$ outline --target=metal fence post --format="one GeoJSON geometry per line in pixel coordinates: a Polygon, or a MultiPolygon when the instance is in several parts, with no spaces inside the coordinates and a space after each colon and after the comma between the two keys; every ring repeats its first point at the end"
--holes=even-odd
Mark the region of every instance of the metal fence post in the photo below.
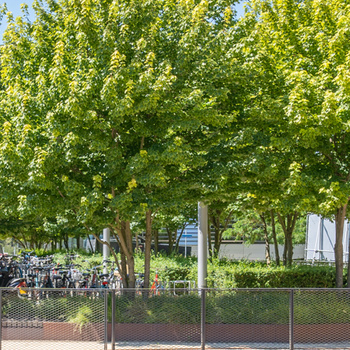
{"type": "Polygon", "coordinates": [[[289,348],[290,350],[294,350],[294,290],[292,289],[290,290],[289,301],[289,348]]]}
{"type": "Polygon", "coordinates": [[[108,324],[108,297],[107,290],[104,290],[104,350],[107,350],[108,338],[107,328],[108,324]]]}
{"type": "Polygon", "coordinates": [[[2,349],[2,291],[0,288],[0,350],[2,349]]]}
{"type": "Polygon", "coordinates": [[[111,304],[112,310],[111,331],[111,336],[112,350],[115,350],[115,316],[116,312],[115,307],[115,296],[116,298],[115,290],[112,290],[112,299],[111,304]]]}
{"type": "Polygon", "coordinates": [[[206,335],[205,332],[206,312],[206,290],[202,288],[201,291],[201,350],[205,350],[206,335]]]}

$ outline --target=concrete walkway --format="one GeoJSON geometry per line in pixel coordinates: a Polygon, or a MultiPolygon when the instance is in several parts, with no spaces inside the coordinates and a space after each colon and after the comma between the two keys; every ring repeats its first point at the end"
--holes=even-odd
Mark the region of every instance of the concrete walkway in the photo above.
{"type": "MultiPolygon", "coordinates": [[[[104,350],[104,344],[95,342],[84,342],[62,341],[40,341],[34,340],[18,341],[14,341],[6,340],[2,342],[1,350],[18,350],[22,349],[29,350],[104,350]]],[[[107,349],[111,349],[111,345],[108,344],[109,348],[107,349]]],[[[64,334],[62,334],[62,338],[64,338],[64,334]]]]}
{"type": "MultiPolygon", "coordinates": [[[[21,349],[32,350],[105,350],[104,344],[96,342],[64,341],[39,341],[35,340],[19,341],[12,341],[6,340],[2,342],[1,350],[17,350],[21,349]]],[[[188,343],[161,343],[139,342],[123,342],[115,344],[115,350],[197,350],[201,350],[200,344],[188,343]]],[[[285,343],[246,344],[215,343],[217,344],[206,344],[206,350],[232,350],[236,349],[247,350],[268,350],[272,349],[285,350],[289,350],[289,345],[285,343]]],[[[350,343],[346,344],[333,344],[295,344],[294,349],[297,350],[328,350],[332,349],[341,350],[350,350],[350,343]]],[[[109,343],[106,350],[112,350],[112,345],[109,343]]]]}

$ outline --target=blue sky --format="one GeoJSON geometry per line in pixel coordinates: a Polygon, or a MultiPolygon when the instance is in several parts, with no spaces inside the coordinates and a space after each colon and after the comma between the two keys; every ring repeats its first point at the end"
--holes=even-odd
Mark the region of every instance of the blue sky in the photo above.
{"type": "MultiPolygon", "coordinates": [[[[22,3],[25,3],[29,5],[29,10],[33,17],[34,17],[34,11],[32,10],[32,6],[33,0],[8,0],[6,1],[0,1],[1,4],[4,4],[6,2],[8,10],[12,12],[15,17],[16,17],[22,14],[21,13],[20,7],[22,3]]],[[[0,27],[0,41],[2,41],[1,39],[4,31],[6,27],[6,20],[4,19],[0,27]]],[[[243,6],[244,5],[240,4],[237,7],[238,15],[242,15],[243,13],[243,6]]]]}
{"type": "MultiPolygon", "coordinates": [[[[8,10],[12,12],[14,15],[16,17],[20,15],[21,15],[21,4],[25,3],[29,5],[29,10],[34,16],[34,10],[33,12],[32,6],[33,0],[8,0],[6,1],[0,1],[3,6],[4,3],[8,4],[7,5],[8,10]]],[[[6,26],[5,21],[1,26],[1,33],[3,32],[6,26]]]]}
{"type": "MultiPolygon", "coordinates": [[[[25,3],[29,5],[29,11],[32,15],[34,18],[34,12],[32,8],[32,6],[33,0],[8,0],[6,1],[0,1],[0,2],[2,6],[5,2],[7,5],[8,11],[12,12],[15,18],[16,17],[22,15],[21,10],[21,3],[25,3]]],[[[6,28],[7,24],[6,22],[6,18],[3,18],[0,28],[0,43],[2,40],[3,33],[6,28]]]]}

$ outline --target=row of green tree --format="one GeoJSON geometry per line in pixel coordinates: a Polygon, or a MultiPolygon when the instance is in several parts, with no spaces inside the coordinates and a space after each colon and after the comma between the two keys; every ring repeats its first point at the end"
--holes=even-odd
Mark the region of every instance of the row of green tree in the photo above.
{"type": "Polygon", "coordinates": [[[211,207],[211,220],[218,232],[212,251],[214,255],[219,251],[220,227],[238,211],[242,213],[255,210],[264,222],[269,218],[273,228],[277,220],[283,229],[285,240],[284,262],[291,265],[293,232],[298,218],[302,213],[315,212],[336,221],[336,242],[335,246],[337,286],[342,286],[343,255],[342,236],[350,193],[349,134],[350,121],[349,108],[350,87],[349,82],[350,10],[346,1],[288,0],[253,0],[248,3],[245,16],[237,20],[234,0],[34,0],[35,20],[31,21],[24,5],[24,15],[13,20],[10,13],[1,49],[0,133],[0,216],[3,223],[22,233],[31,229],[35,240],[51,231],[67,232],[83,230],[98,237],[104,227],[110,228],[121,248],[121,270],[130,288],[135,284],[132,240],[142,225],[145,231],[145,287],[149,284],[149,264],[152,234],[158,222],[165,228],[174,216],[196,217],[188,214],[198,201],[205,201],[211,207]]]}

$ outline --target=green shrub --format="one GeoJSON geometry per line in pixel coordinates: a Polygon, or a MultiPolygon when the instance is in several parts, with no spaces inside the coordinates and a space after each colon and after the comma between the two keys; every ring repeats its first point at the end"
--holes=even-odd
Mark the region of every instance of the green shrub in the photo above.
{"type": "Polygon", "coordinates": [[[76,313],[72,316],[68,318],[68,322],[70,323],[74,323],[76,325],[76,329],[79,329],[80,333],[82,330],[82,328],[91,322],[93,315],[93,310],[87,305],[84,305],[80,306],[76,313]]]}
{"type": "MultiPolygon", "coordinates": [[[[331,266],[319,266],[295,265],[289,268],[282,266],[269,266],[260,262],[247,262],[216,261],[208,263],[207,286],[210,288],[335,288],[335,268],[331,266]]],[[[163,281],[171,281],[179,279],[197,281],[197,264],[191,261],[191,264],[183,264],[179,265],[167,266],[167,269],[159,273],[159,279],[163,281]]]]}
{"type": "Polygon", "coordinates": [[[282,267],[258,267],[234,269],[232,272],[234,285],[230,286],[226,285],[225,287],[250,288],[331,288],[335,287],[335,268],[327,266],[322,267],[308,266],[297,266],[297,265],[290,268],[282,267]]]}

